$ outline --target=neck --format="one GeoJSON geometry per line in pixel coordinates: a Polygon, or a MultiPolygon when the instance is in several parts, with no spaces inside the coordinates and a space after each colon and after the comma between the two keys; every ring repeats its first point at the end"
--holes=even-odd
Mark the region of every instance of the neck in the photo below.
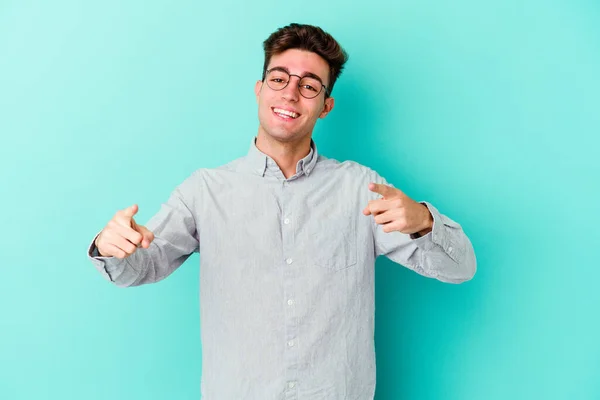
{"type": "Polygon", "coordinates": [[[286,179],[292,176],[297,172],[296,167],[298,162],[310,153],[311,136],[308,135],[297,141],[287,142],[281,142],[268,135],[259,129],[256,141],[256,146],[259,150],[273,159],[277,164],[283,173],[286,179]]]}

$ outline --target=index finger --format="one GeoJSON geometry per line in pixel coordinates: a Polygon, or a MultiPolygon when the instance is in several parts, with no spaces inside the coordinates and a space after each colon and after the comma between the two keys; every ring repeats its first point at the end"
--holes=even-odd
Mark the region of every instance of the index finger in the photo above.
{"type": "Polygon", "coordinates": [[[370,190],[381,195],[385,198],[385,197],[390,196],[394,194],[396,189],[390,186],[381,184],[373,183],[373,182],[369,184],[369,190],[370,190]]]}
{"type": "Polygon", "coordinates": [[[134,205],[118,211],[115,216],[115,220],[120,224],[124,226],[130,227],[132,226],[133,216],[138,212],[138,208],[137,204],[134,204],[134,205]]]}
{"type": "Polygon", "coordinates": [[[127,217],[131,218],[138,212],[139,208],[137,204],[133,204],[133,205],[122,210],[121,210],[124,216],[127,217]]]}

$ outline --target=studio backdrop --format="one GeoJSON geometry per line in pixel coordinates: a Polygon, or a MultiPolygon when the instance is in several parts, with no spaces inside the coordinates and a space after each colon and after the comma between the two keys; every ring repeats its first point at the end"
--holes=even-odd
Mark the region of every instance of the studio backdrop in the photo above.
{"type": "Polygon", "coordinates": [[[473,280],[457,286],[425,278],[382,257],[376,263],[376,312],[377,400],[600,399],[600,255],[600,93],[600,2],[589,0],[328,1],[279,2],[271,1],[31,1],[3,0],[0,11],[0,399],[104,400],[199,399],[202,368],[198,292],[200,254],[195,254],[170,277],[156,285],[119,289],[102,278],[85,256],[88,245],[117,210],[138,203],[137,221],[144,225],[173,189],[196,169],[217,167],[245,154],[259,124],[253,88],[263,65],[262,41],[273,31],[294,21],[318,25],[333,35],[351,56],[332,94],[336,101],[333,113],[317,123],[314,138],[321,154],[340,160],[354,160],[372,168],[415,200],[428,201],[460,223],[474,245],[479,267],[473,280]]]}

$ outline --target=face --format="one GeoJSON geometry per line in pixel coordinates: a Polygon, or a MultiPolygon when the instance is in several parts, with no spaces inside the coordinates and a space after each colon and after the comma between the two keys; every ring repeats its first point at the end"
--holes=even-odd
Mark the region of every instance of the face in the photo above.
{"type": "MultiPolygon", "coordinates": [[[[299,142],[311,137],[313,129],[317,119],[323,118],[333,109],[334,99],[330,97],[325,99],[325,88],[315,98],[307,99],[301,95],[298,86],[299,80],[298,76],[291,76],[289,84],[283,89],[278,91],[271,89],[266,82],[258,81],[255,86],[255,92],[258,105],[259,125],[259,135],[265,135],[280,142],[299,142]],[[291,116],[284,114],[281,110],[292,113],[296,115],[291,116]]],[[[317,75],[325,86],[329,86],[329,67],[326,61],[315,53],[296,49],[290,49],[280,54],[272,56],[268,68],[269,70],[278,67],[285,69],[291,74],[303,77],[308,74],[317,75]]]]}

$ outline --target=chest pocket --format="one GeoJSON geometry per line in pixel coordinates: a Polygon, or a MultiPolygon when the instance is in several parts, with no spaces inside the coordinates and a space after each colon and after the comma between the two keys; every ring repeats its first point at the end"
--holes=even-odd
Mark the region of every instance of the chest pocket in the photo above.
{"type": "Polygon", "coordinates": [[[340,213],[335,215],[323,216],[317,221],[311,221],[308,231],[309,249],[309,253],[307,257],[310,263],[317,267],[333,271],[338,271],[353,266],[357,263],[357,245],[356,218],[352,215],[348,213],[340,213]]]}

